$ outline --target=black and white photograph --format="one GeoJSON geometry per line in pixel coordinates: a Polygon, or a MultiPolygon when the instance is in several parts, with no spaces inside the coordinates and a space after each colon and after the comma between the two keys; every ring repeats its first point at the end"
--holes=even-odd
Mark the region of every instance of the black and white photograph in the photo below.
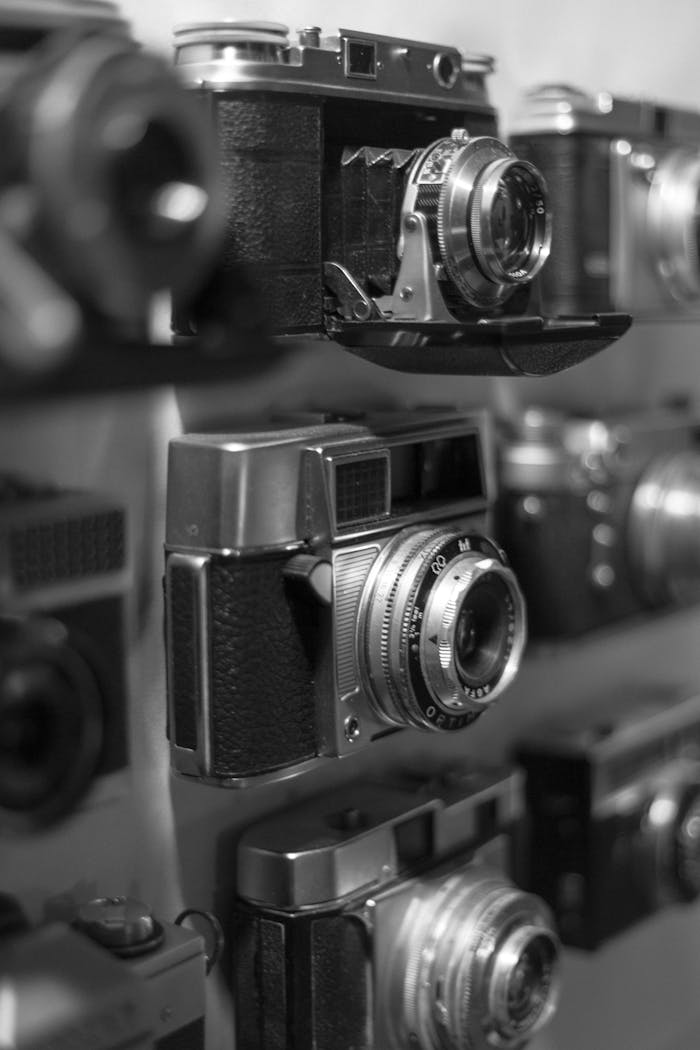
{"type": "Polygon", "coordinates": [[[496,0],[488,4],[250,0],[0,0],[0,1050],[695,1050],[700,1029],[700,63],[700,10],[692,2],[496,0]]]}

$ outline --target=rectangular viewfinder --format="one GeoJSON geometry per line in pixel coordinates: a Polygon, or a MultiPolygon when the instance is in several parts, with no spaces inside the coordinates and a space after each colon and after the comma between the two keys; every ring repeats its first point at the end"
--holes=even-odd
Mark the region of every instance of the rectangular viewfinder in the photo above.
{"type": "Polygon", "coordinates": [[[393,830],[398,870],[403,871],[430,856],[433,851],[433,813],[425,813],[402,822],[396,825],[393,830]]]}
{"type": "Polygon", "coordinates": [[[377,74],[377,43],[356,40],[346,39],[345,44],[344,65],[346,77],[350,77],[376,80],[377,74]]]}
{"type": "Polygon", "coordinates": [[[407,513],[422,505],[433,505],[445,501],[485,498],[485,487],[479,441],[476,432],[463,435],[392,447],[391,452],[391,490],[392,514],[407,513]]]}

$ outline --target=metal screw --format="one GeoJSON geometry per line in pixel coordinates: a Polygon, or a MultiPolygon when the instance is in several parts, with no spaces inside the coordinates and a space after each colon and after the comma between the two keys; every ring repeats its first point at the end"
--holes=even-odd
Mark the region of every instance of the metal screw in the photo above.
{"type": "Polygon", "coordinates": [[[413,296],[414,293],[412,288],[409,286],[403,286],[400,291],[400,296],[401,300],[406,301],[410,300],[413,296]]]}
{"type": "Polygon", "coordinates": [[[419,223],[417,216],[413,214],[408,214],[404,220],[404,226],[405,230],[411,232],[415,231],[418,227],[419,223]]]}
{"type": "Polygon", "coordinates": [[[371,305],[364,300],[358,299],[353,303],[352,310],[353,317],[357,320],[364,321],[368,320],[371,314],[371,305]]]}
{"type": "Polygon", "coordinates": [[[357,716],[352,715],[345,719],[344,727],[346,740],[350,743],[354,743],[359,739],[361,732],[360,722],[357,716]]]}
{"type": "Polygon", "coordinates": [[[544,505],[542,500],[537,495],[527,495],[522,499],[518,508],[523,516],[537,519],[544,517],[544,505]]]}

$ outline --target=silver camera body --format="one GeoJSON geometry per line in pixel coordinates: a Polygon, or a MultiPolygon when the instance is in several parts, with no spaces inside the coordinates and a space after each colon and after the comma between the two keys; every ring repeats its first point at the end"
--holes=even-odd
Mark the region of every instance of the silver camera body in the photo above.
{"type": "MultiPolygon", "coordinates": [[[[102,898],[82,906],[73,928],[64,922],[52,922],[32,930],[7,915],[0,916],[3,989],[10,989],[15,1012],[8,1016],[10,1045],[22,1050],[118,1050],[127,1046],[136,1050],[164,1050],[180,1046],[193,1050],[205,1050],[205,956],[202,936],[175,923],[158,923],[140,902],[124,898],[102,898]]],[[[8,912],[7,900],[2,900],[0,907],[8,912]]]]}
{"type": "Polygon", "coordinates": [[[371,784],[356,784],[266,819],[245,831],[238,849],[238,894],[234,923],[234,972],[238,1045],[269,1050],[274,1046],[312,1045],[322,1050],[447,1050],[521,1047],[555,1010],[558,990],[558,942],[547,908],[536,898],[520,892],[506,876],[508,833],[520,814],[520,778],[502,772],[457,770],[438,776],[403,777],[371,784]]]}
{"type": "Polygon", "coordinates": [[[321,756],[344,756],[401,726],[451,732],[470,724],[500,693],[516,673],[525,639],[525,612],[518,585],[501,552],[484,534],[495,490],[487,416],[436,409],[238,434],[191,434],[171,442],[168,491],[166,593],[170,741],[175,770],[232,787],[261,776],[274,779],[293,774],[321,756]]]}
{"type": "Polygon", "coordinates": [[[700,317],[700,266],[696,204],[700,182],[700,112],[664,106],[647,100],[616,98],[604,92],[590,95],[566,86],[550,85],[529,92],[513,127],[513,146],[539,166],[547,179],[555,215],[551,262],[542,280],[544,308],[565,309],[619,309],[631,312],[635,318],[675,320],[700,317]]]}

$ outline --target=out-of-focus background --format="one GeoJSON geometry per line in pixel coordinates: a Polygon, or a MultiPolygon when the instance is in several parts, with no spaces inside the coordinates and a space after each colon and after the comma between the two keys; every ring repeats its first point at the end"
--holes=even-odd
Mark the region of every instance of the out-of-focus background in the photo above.
{"type": "MultiPolygon", "coordinates": [[[[408,732],[378,743],[350,763],[335,763],[286,784],[235,793],[170,779],[165,734],[165,691],[161,584],[166,452],[168,438],[211,416],[230,419],[272,406],[361,407],[387,400],[485,406],[507,414],[532,401],[600,411],[615,405],[647,405],[676,392],[700,396],[700,329],[696,324],[641,324],[591,362],[548,380],[483,380],[405,376],[366,364],[330,344],[316,343],[267,374],[206,389],[99,396],[6,408],[0,421],[0,464],[62,483],[111,491],[129,504],[136,565],[137,626],[130,648],[132,770],[95,794],[77,814],[55,830],[1,845],[3,887],[18,895],[34,918],[41,918],[54,898],[129,893],[151,902],[159,915],[170,919],[184,905],[216,909],[232,892],[234,875],[231,845],[237,831],[258,815],[383,764],[397,753],[505,757],[512,739],[534,720],[571,707],[583,707],[602,693],[631,692],[648,682],[700,689],[700,613],[675,613],[600,633],[581,642],[531,649],[519,678],[494,711],[454,739],[436,741],[408,732]]],[[[569,82],[587,89],[650,97],[700,110],[700,67],[697,56],[700,10],[689,0],[666,6],[647,0],[578,4],[541,0],[465,5],[443,0],[417,6],[397,3],[271,3],[168,0],[123,0],[137,38],[168,53],[173,24],[213,17],[278,20],[291,26],[318,25],[330,33],[340,26],[449,44],[497,56],[491,91],[506,131],[522,90],[544,81],[569,82]]],[[[663,912],[591,956],[567,952],[561,1010],[549,1030],[532,1046],[542,1050],[689,1050],[700,1023],[700,907],[663,912]]],[[[228,996],[222,978],[209,981],[209,1050],[232,1050],[232,1026],[228,996]]]]}

